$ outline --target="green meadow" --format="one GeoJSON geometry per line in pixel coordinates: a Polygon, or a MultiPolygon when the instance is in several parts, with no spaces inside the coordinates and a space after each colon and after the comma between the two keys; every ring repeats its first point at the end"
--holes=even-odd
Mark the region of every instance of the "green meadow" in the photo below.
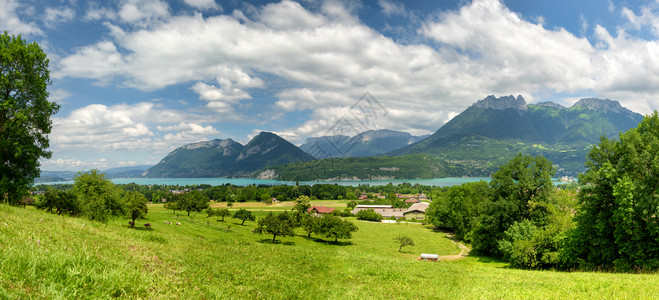
{"type": "MultiPolygon", "coordinates": [[[[314,299],[345,298],[369,299],[373,298],[438,299],[493,298],[560,298],[581,299],[604,298],[652,298],[659,295],[659,274],[640,274],[534,271],[511,269],[504,263],[481,257],[470,256],[463,259],[429,262],[417,260],[421,253],[433,253],[442,256],[459,254],[460,248],[443,234],[421,225],[412,223],[390,224],[361,222],[349,217],[359,228],[351,240],[341,240],[337,245],[321,237],[308,238],[300,228],[296,237],[277,237],[277,244],[270,243],[271,236],[252,234],[255,223],[247,221],[242,227],[239,220],[227,217],[223,223],[216,218],[206,218],[206,213],[194,213],[191,218],[182,213],[178,216],[158,205],[151,205],[146,220],[140,220],[137,228],[131,229],[126,219],[117,219],[105,224],[78,218],[59,216],[35,210],[0,205],[0,298],[80,298],[99,299],[117,297],[136,299],[275,298],[310,298],[314,299]],[[416,246],[406,246],[400,253],[394,237],[402,234],[412,237],[416,246]],[[147,222],[153,224],[150,230],[142,225],[147,222]]],[[[242,203],[241,207],[256,211],[259,216],[280,206],[242,203]]],[[[345,207],[345,203],[335,201],[326,203],[336,208],[345,207]]]]}

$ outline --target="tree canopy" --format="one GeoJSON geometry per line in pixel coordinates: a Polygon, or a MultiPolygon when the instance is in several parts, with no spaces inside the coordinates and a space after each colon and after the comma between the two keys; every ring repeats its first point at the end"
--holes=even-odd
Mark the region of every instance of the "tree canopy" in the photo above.
{"type": "Polygon", "coordinates": [[[652,115],[648,116],[635,128],[621,134],[618,141],[602,137],[600,143],[592,148],[587,159],[587,172],[579,177],[579,181],[583,186],[579,194],[579,199],[582,204],[575,218],[577,226],[572,232],[564,255],[569,266],[614,268],[620,270],[645,269],[659,269],[659,179],[659,114],[655,111],[652,115]]]}
{"type": "Polygon", "coordinates": [[[134,227],[136,219],[143,218],[148,213],[148,209],[146,204],[147,200],[145,196],[138,192],[133,191],[129,191],[124,195],[123,200],[127,207],[127,213],[128,217],[132,220],[131,227],[134,227]]]}
{"type": "Polygon", "coordinates": [[[97,220],[103,222],[107,221],[110,217],[120,216],[124,214],[126,209],[125,204],[119,197],[119,191],[109,179],[102,173],[95,169],[93,169],[88,172],[79,172],[74,179],[73,191],[77,194],[84,208],[84,212],[87,217],[92,220],[97,220]]]}
{"type": "Polygon", "coordinates": [[[262,234],[266,233],[274,235],[273,236],[272,242],[275,242],[277,236],[295,236],[295,222],[293,215],[286,212],[275,214],[272,212],[268,212],[268,214],[258,220],[258,226],[255,230],[256,233],[262,234]]]}
{"type": "Polygon", "coordinates": [[[49,144],[48,135],[52,128],[51,116],[59,110],[59,105],[48,100],[47,86],[51,83],[48,69],[49,61],[44,53],[37,43],[28,43],[19,36],[14,36],[4,32],[0,37],[0,198],[5,196],[10,203],[17,204],[23,195],[27,192],[27,188],[39,174],[39,158],[51,158],[51,152],[47,151],[49,144]]]}

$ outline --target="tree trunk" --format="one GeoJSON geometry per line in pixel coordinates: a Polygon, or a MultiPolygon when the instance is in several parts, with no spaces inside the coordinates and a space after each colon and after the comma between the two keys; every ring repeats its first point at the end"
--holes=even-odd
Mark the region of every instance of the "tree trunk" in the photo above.
{"type": "Polygon", "coordinates": [[[244,225],[244,222],[247,220],[245,219],[244,218],[241,224],[242,225],[244,225]]]}
{"type": "Polygon", "coordinates": [[[273,234],[273,238],[272,243],[275,243],[276,234],[273,234]]]}
{"type": "Polygon", "coordinates": [[[190,211],[186,211],[188,212],[188,216],[190,216],[190,211]]]}
{"type": "Polygon", "coordinates": [[[402,244],[399,248],[399,252],[401,252],[403,246],[402,244]]]}

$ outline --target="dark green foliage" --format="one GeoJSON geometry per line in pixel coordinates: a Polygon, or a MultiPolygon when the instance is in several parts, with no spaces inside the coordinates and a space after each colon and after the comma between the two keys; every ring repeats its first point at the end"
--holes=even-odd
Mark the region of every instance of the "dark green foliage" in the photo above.
{"type": "Polygon", "coordinates": [[[505,231],[515,222],[528,219],[538,226],[543,226],[547,224],[547,217],[546,206],[536,204],[544,204],[548,202],[550,193],[553,189],[551,178],[554,172],[551,162],[544,158],[519,154],[493,174],[490,186],[492,193],[492,200],[487,206],[484,213],[479,220],[473,231],[472,242],[474,249],[480,253],[501,256],[498,246],[498,240],[502,239],[505,231]]]}
{"type": "Polygon", "coordinates": [[[119,196],[119,190],[107,178],[104,173],[100,173],[96,168],[88,172],[79,172],[74,179],[73,191],[76,193],[82,204],[84,214],[91,220],[96,220],[105,222],[112,217],[121,216],[125,214],[126,210],[125,204],[119,196]]]}
{"type": "Polygon", "coordinates": [[[276,242],[276,236],[295,236],[296,221],[294,219],[293,215],[287,212],[276,214],[272,212],[268,212],[266,215],[258,220],[258,227],[253,231],[256,233],[261,234],[268,233],[273,235],[272,243],[276,242]]]}
{"type": "Polygon", "coordinates": [[[209,207],[208,200],[200,191],[195,190],[185,194],[176,202],[177,209],[186,211],[189,217],[192,211],[199,212],[209,207]]]}
{"type": "Polygon", "coordinates": [[[313,216],[309,214],[305,214],[301,216],[301,218],[300,223],[302,228],[307,232],[307,238],[310,238],[312,233],[317,233],[319,230],[318,226],[320,222],[319,223],[320,218],[313,216]]]}
{"type": "Polygon", "coordinates": [[[215,211],[215,215],[219,216],[223,219],[220,220],[224,221],[224,218],[231,215],[230,211],[226,208],[221,208],[215,211]]]}
{"type": "Polygon", "coordinates": [[[588,171],[579,178],[583,186],[578,198],[582,204],[575,219],[578,225],[572,233],[563,255],[567,267],[579,266],[589,268],[613,268],[624,271],[635,269],[659,269],[659,193],[659,116],[656,111],[652,115],[648,116],[635,128],[621,134],[617,142],[604,137],[589,153],[587,164],[588,171]]]}
{"type": "Polygon", "coordinates": [[[48,69],[49,61],[44,53],[37,43],[28,43],[19,36],[14,36],[4,32],[0,37],[0,197],[14,205],[19,204],[19,200],[27,193],[27,188],[39,174],[39,158],[51,158],[51,152],[47,150],[49,146],[48,136],[52,128],[51,116],[59,110],[59,105],[53,102],[49,102],[47,87],[51,83],[48,69]]]}
{"type": "Polygon", "coordinates": [[[143,218],[147,215],[148,209],[146,204],[147,200],[141,193],[132,191],[130,191],[125,194],[122,201],[126,204],[126,208],[128,217],[132,220],[131,227],[134,227],[136,219],[143,218]]]}
{"type": "Polygon", "coordinates": [[[82,205],[79,200],[76,194],[70,191],[49,190],[44,193],[42,198],[36,204],[36,208],[43,209],[49,212],[58,214],[59,215],[64,214],[72,216],[76,216],[82,214],[82,205]]]}
{"type": "Polygon", "coordinates": [[[371,209],[367,209],[365,210],[361,210],[357,212],[356,216],[358,220],[360,220],[373,221],[378,222],[382,220],[382,216],[371,209]]]}
{"type": "Polygon", "coordinates": [[[297,212],[300,215],[307,214],[307,210],[311,207],[309,197],[305,196],[301,196],[296,199],[296,203],[293,207],[293,211],[297,212]]]}
{"type": "Polygon", "coordinates": [[[450,187],[447,191],[440,194],[430,205],[426,213],[427,220],[438,228],[445,229],[454,232],[455,238],[470,242],[471,238],[469,234],[477,222],[479,217],[484,213],[487,206],[490,201],[490,196],[491,192],[486,182],[480,181],[481,182],[466,183],[462,185],[450,187]]]}
{"type": "Polygon", "coordinates": [[[256,216],[252,215],[252,212],[242,208],[235,212],[234,216],[233,214],[233,218],[234,218],[242,220],[241,226],[242,225],[244,225],[245,221],[254,221],[256,216]]]}
{"type": "Polygon", "coordinates": [[[384,178],[399,179],[430,178],[445,177],[453,175],[456,176],[462,173],[450,169],[447,163],[427,155],[419,154],[391,157],[384,156],[366,157],[332,158],[303,162],[289,163],[291,164],[269,167],[268,169],[274,170],[280,180],[315,180],[349,178],[372,179],[384,178]]]}
{"type": "Polygon", "coordinates": [[[398,251],[401,252],[403,247],[406,246],[414,246],[414,241],[408,236],[402,235],[400,235],[393,239],[400,244],[400,246],[398,251]]]}
{"type": "Polygon", "coordinates": [[[339,238],[344,239],[349,239],[352,237],[352,233],[358,230],[357,226],[351,222],[332,215],[325,215],[317,220],[316,229],[317,229],[316,233],[320,234],[326,237],[334,238],[334,242],[337,243],[339,238]]]}

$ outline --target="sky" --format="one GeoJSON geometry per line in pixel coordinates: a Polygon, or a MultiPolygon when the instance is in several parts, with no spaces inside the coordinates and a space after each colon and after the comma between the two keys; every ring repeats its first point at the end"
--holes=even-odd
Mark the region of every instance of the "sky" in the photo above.
{"type": "Polygon", "coordinates": [[[430,134],[475,102],[488,96],[522,95],[528,103],[551,101],[570,106],[584,96],[617,100],[627,108],[645,115],[659,108],[659,1],[567,0],[541,1],[516,0],[368,1],[308,1],[134,0],[102,1],[66,0],[0,0],[0,29],[40,45],[50,60],[51,79],[50,98],[62,106],[54,118],[50,141],[51,159],[41,160],[42,170],[86,170],[158,163],[167,153],[182,145],[205,140],[230,138],[244,144],[261,131],[272,131],[298,146],[307,138],[341,133],[352,136],[362,131],[376,129],[400,130],[415,135],[430,134]]]}

